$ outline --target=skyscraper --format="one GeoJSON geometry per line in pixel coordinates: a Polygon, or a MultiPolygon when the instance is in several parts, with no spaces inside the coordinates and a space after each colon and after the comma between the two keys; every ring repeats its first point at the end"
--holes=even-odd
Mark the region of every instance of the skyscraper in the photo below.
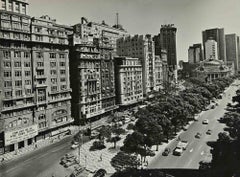
{"type": "Polygon", "coordinates": [[[168,65],[174,69],[174,70],[177,69],[177,59],[176,42],[176,36],[177,28],[172,24],[168,24],[170,25],[162,25],[160,31],[160,47],[161,51],[162,49],[167,51],[167,57],[168,65]]]}
{"type": "Polygon", "coordinates": [[[189,63],[197,63],[203,60],[202,55],[202,48],[201,44],[193,44],[193,46],[190,46],[188,50],[188,59],[189,63]]]}
{"type": "Polygon", "coordinates": [[[211,38],[212,39],[216,41],[217,42],[218,58],[219,60],[226,61],[226,44],[225,39],[224,28],[216,28],[212,29],[208,29],[202,32],[202,37],[204,49],[204,57],[206,57],[206,53],[205,42],[209,39],[211,38]]]}
{"type": "Polygon", "coordinates": [[[216,59],[214,60],[218,59],[218,51],[217,42],[214,40],[210,38],[211,39],[208,39],[205,43],[205,56],[206,60],[212,59],[216,59]]]}
{"type": "Polygon", "coordinates": [[[240,64],[239,57],[240,53],[239,48],[239,36],[238,36],[235,34],[227,34],[226,36],[225,34],[226,44],[226,57],[227,55],[226,60],[228,62],[234,62],[234,68],[236,69],[234,69],[236,73],[239,71],[240,64]]]}

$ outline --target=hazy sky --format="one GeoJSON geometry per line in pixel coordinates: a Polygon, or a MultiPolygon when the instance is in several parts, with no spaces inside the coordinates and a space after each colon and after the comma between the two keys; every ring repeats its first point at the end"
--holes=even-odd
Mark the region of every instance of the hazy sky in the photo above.
{"type": "Polygon", "coordinates": [[[89,21],[100,22],[103,20],[109,25],[113,25],[116,20],[116,12],[119,12],[120,22],[127,31],[131,34],[155,34],[159,33],[161,24],[175,24],[178,30],[177,33],[177,56],[178,60],[187,60],[187,52],[189,45],[202,42],[202,31],[205,29],[219,27],[225,29],[225,34],[232,33],[240,34],[240,0],[29,0],[30,5],[29,10],[31,16],[39,16],[47,14],[58,21],[60,23],[69,25],[73,25],[80,22],[82,16],[86,17],[89,21]]]}

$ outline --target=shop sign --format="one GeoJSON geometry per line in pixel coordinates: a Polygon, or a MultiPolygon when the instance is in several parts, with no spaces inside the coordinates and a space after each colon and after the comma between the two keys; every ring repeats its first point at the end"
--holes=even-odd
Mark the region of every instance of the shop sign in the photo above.
{"type": "Polygon", "coordinates": [[[8,131],[4,132],[5,140],[5,146],[19,142],[35,137],[37,134],[38,136],[38,125],[37,124],[30,126],[26,127],[16,130],[8,131]]]}

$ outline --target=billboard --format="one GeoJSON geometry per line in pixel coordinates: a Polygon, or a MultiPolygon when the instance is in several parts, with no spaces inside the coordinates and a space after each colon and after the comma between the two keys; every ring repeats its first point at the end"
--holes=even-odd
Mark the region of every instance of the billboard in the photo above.
{"type": "Polygon", "coordinates": [[[8,131],[4,132],[5,142],[5,146],[12,144],[14,144],[18,142],[20,142],[24,140],[28,140],[27,139],[35,137],[37,134],[38,136],[38,125],[36,124],[34,125],[32,125],[27,127],[21,128],[17,130],[8,131]]]}

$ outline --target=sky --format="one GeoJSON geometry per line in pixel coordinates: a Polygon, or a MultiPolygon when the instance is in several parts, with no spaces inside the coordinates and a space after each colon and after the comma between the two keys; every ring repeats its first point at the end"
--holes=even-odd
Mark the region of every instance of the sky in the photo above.
{"type": "Polygon", "coordinates": [[[188,55],[188,47],[193,44],[202,42],[202,31],[206,29],[215,28],[225,28],[225,34],[235,33],[240,36],[240,9],[239,11],[240,4],[240,0],[29,0],[29,15],[31,16],[38,17],[44,15],[48,15],[52,18],[56,19],[60,24],[73,25],[80,22],[82,17],[86,17],[88,21],[99,22],[106,21],[104,22],[110,25],[114,25],[116,22],[116,14],[118,11],[120,24],[132,35],[137,34],[150,34],[155,35],[159,33],[162,24],[174,24],[177,29],[177,55],[178,61],[181,60],[187,61],[188,55]]]}

